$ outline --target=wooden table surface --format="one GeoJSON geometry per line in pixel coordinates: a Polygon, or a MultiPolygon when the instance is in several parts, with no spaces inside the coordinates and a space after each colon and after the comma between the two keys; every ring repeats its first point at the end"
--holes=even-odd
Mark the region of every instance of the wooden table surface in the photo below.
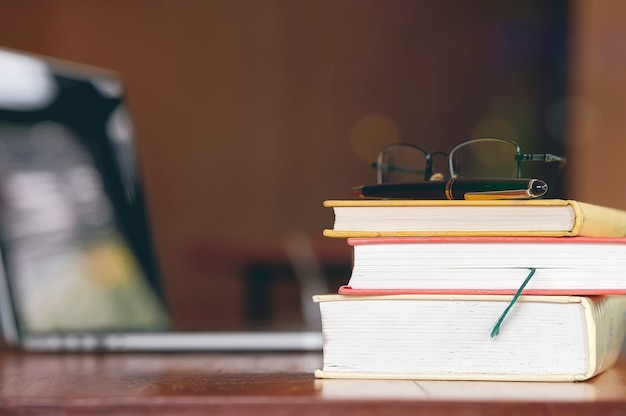
{"type": "Polygon", "coordinates": [[[170,353],[77,353],[49,354],[3,351],[0,355],[0,414],[39,415],[115,414],[134,415],[149,414],[182,415],[198,414],[211,415],[320,415],[345,413],[352,416],[376,414],[411,415],[569,415],[626,415],[626,359],[622,359],[616,367],[588,382],[572,383],[470,382],[367,380],[316,380],[311,373],[321,365],[321,353],[170,353]]]}

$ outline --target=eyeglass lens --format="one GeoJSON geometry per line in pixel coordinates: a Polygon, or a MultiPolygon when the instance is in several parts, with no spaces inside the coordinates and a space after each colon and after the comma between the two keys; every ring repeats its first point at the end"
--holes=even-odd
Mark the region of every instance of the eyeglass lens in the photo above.
{"type": "Polygon", "coordinates": [[[426,152],[419,148],[408,145],[393,145],[385,148],[380,154],[377,162],[378,180],[379,183],[395,183],[420,181],[425,180],[427,168],[428,157],[426,152]]]}
{"type": "Polygon", "coordinates": [[[502,140],[485,138],[487,139],[476,139],[461,143],[451,150],[449,156],[450,172],[452,177],[469,178],[514,178],[518,176],[518,163],[515,158],[518,151],[518,146],[511,142],[502,140]]]}

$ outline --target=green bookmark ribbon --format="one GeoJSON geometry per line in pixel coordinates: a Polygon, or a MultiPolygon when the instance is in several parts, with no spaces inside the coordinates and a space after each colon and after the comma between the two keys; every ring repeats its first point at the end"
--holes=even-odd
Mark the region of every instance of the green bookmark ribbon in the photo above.
{"type": "Polygon", "coordinates": [[[500,328],[505,318],[514,305],[517,301],[521,294],[523,290],[537,270],[534,268],[530,268],[530,272],[515,294],[511,301],[507,307],[500,316],[494,325],[491,332],[490,337],[493,338],[499,334],[500,328]]]}

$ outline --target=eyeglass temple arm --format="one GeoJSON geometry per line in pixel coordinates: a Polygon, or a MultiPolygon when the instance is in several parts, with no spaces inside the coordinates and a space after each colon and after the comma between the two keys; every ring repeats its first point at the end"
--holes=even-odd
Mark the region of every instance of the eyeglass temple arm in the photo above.
{"type": "Polygon", "coordinates": [[[567,160],[562,157],[550,154],[518,154],[515,156],[515,160],[522,161],[534,161],[555,162],[564,162],[567,160]]]}

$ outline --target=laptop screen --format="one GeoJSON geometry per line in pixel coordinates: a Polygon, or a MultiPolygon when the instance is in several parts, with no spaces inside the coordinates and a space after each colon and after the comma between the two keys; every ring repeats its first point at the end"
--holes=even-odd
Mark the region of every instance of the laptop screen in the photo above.
{"type": "Polygon", "coordinates": [[[165,328],[168,323],[150,236],[134,151],[133,130],[124,104],[122,83],[115,73],[91,68],[85,68],[0,48],[0,241],[6,281],[18,327],[23,332],[45,332],[87,330],[144,330],[165,328]]]}

